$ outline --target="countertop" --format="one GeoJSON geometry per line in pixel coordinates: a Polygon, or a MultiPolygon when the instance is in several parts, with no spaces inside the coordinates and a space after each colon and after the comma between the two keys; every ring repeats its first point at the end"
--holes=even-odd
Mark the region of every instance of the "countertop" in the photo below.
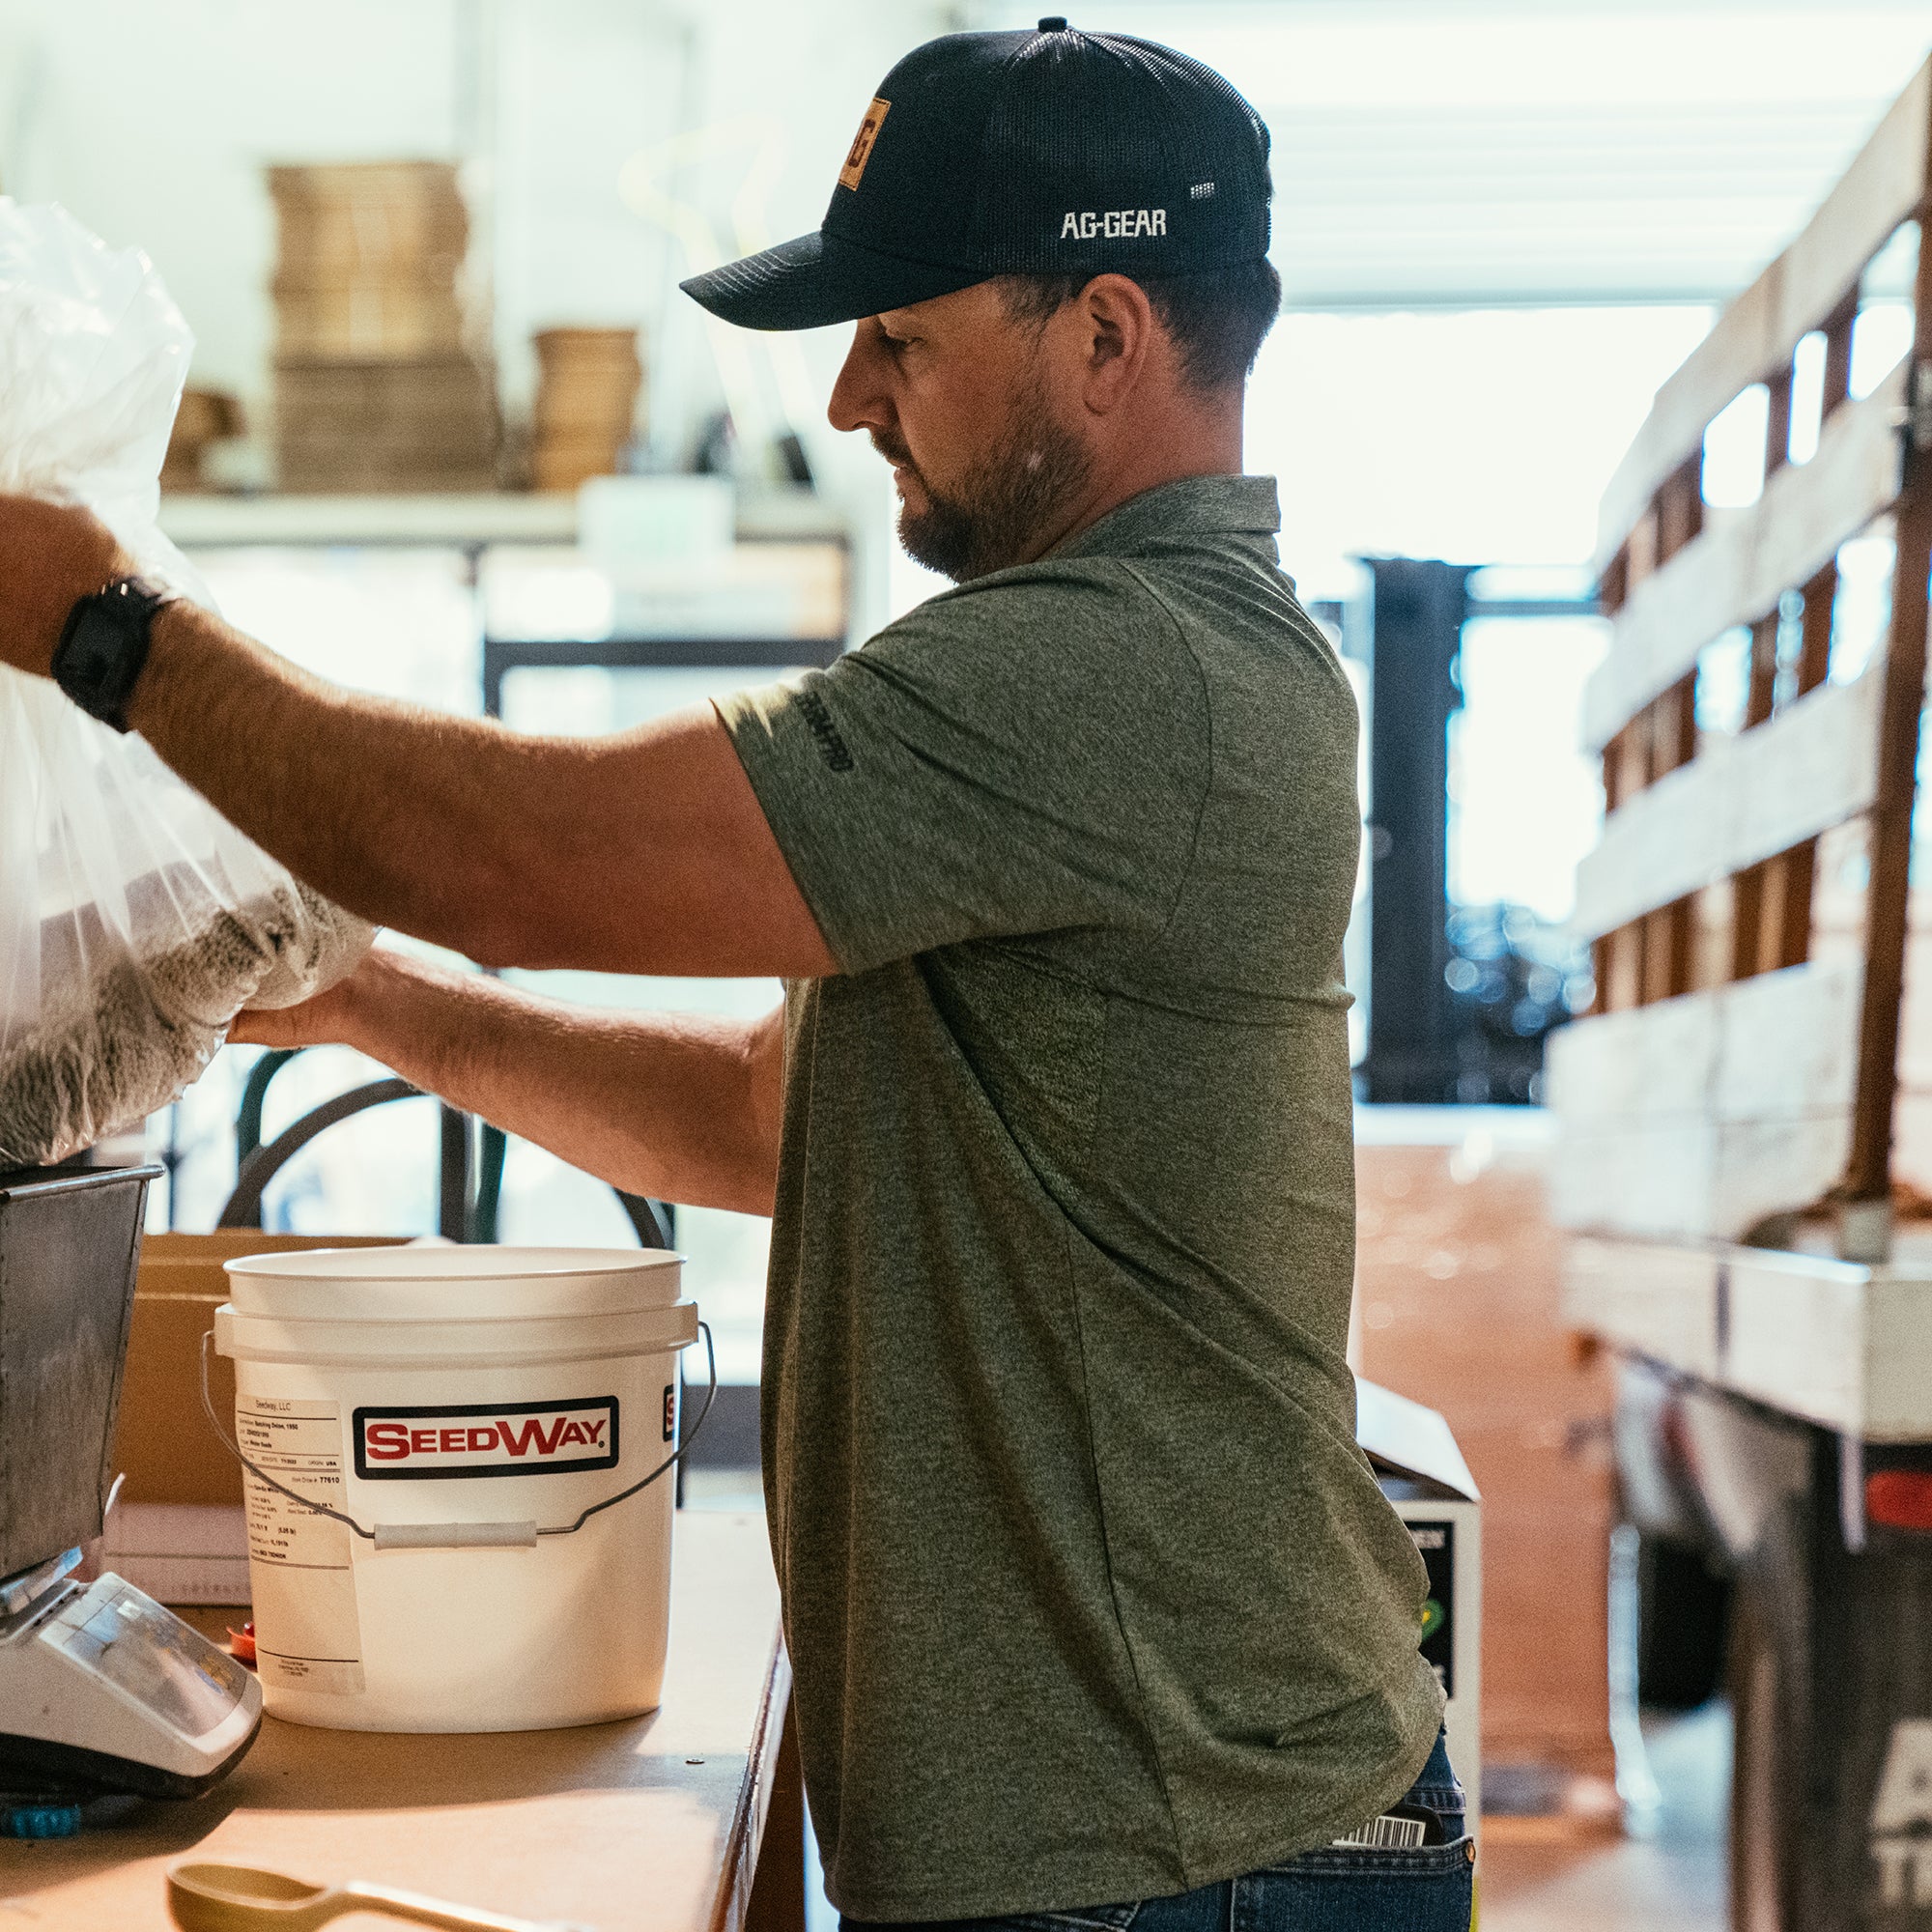
{"type": "MultiPolygon", "coordinates": [[[[646,1718],[566,1730],[469,1736],[387,1735],[315,1729],[266,1719],[252,1751],[223,1783],[198,1802],[143,1804],[121,1824],[50,1843],[0,1842],[0,1932],[15,1926],[91,1932],[158,1932],[169,1925],[162,1872],[185,1857],[266,1865],[318,1882],[374,1881],[485,1909],[612,1932],[772,1932],[803,1925],[803,1820],[794,1751],[784,1731],[791,1677],[778,1634],[778,1594],[761,1516],[680,1512],[675,1526],[671,1637],[663,1706],[646,1718]]],[[[396,1922],[356,1916],[333,1921],[346,1927],[396,1922]]]]}

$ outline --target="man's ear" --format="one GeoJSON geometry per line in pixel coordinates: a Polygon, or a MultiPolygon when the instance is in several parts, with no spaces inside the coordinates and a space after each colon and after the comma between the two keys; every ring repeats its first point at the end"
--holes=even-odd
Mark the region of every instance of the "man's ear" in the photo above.
{"type": "Polygon", "coordinates": [[[1146,293],[1135,281],[1119,273],[1105,273],[1091,280],[1069,307],[1076,322],[1083,357],[1083,399],[1089,411],[1099,415],[1113,412],[1135,388],[1157,340],[1158,325],[1146,293]]]}

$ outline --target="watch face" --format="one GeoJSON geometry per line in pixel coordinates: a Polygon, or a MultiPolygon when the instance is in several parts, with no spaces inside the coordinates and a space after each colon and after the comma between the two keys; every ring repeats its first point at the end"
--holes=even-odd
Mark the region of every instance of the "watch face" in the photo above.
{"type": "Polygon", "coordinates": [[[63,667],[75,683],[99,692],[110,677],[129,639],[129,629],[97,600],[91,600],[80,612],[70,637],[63,667]]]}
{"type": "Polygon", "coordinates": [[[95,718],[126,731],[125,707],[147,656],[151,620],[167,596],[138,579],[128,579],[78,602],[70,617],[50,666],[55,680],[73,701],[95,718]]]}

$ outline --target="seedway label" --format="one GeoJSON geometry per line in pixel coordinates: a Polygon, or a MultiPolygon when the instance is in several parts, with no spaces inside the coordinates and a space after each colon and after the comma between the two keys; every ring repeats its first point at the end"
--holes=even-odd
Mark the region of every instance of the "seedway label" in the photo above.
{"type": "Polygon", "coordinates": [[[354,1457],[356,1474],[365,1480],[489,1477],[613,1468],[618,1463],[619,1403],[615,1396],[550,1404],[356,1407],[353,1417],[354,1457]]]}

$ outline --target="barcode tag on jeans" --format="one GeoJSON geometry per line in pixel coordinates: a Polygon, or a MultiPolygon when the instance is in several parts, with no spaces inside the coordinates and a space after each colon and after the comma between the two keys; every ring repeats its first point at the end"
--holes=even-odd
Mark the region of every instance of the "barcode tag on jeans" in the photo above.
{"type": "Polygon", "coordinates": [[[1427,1827],[1422,1819],[1383,1813],[1356,1831],[1331,1841],[1334,1846],[1383,1850],[1418,1848],[1424,1843],[1427,1827]]]}

